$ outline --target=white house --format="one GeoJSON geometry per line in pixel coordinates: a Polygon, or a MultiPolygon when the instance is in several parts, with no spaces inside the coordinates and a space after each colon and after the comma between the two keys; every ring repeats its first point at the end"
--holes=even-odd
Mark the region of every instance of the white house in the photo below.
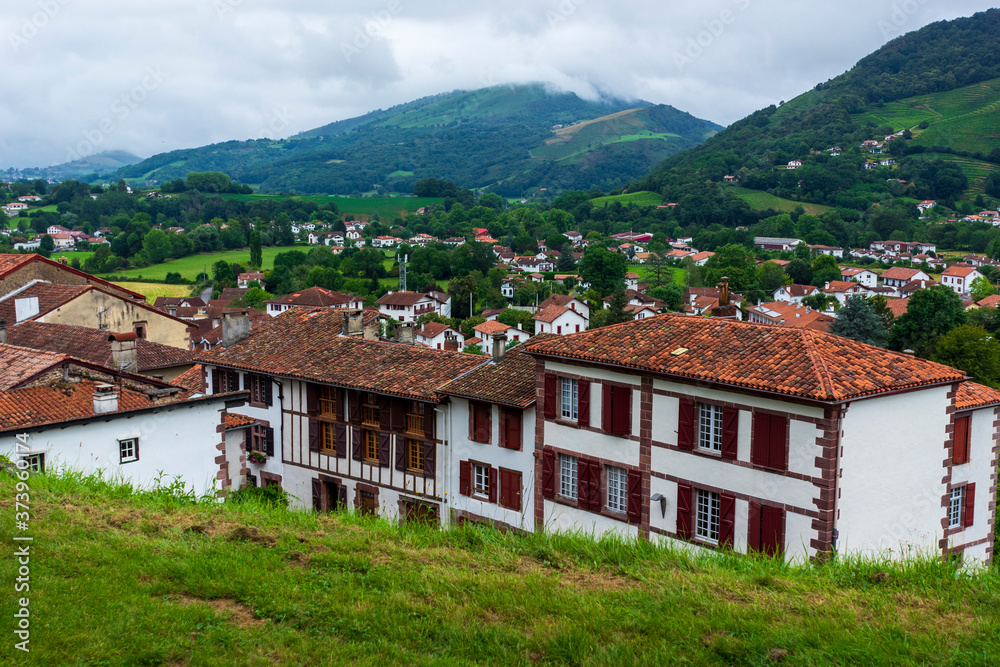
{"type": "Polygon", "coordinates": [[[841,267],[842,280],[857,282],[868,288],[875,288],[878,283],[878,275],[872,271],[865,269],[849,267],[841,267]]]}
{"type": "Polygon", "coordinates": [[[537,333],[547,333],[559,335],[566,335],[572,333],[577,333],[587,330],[589,319],[580,312],[569,307],[552,304],[538,311],[534,318],[537,333]]]}
{"type": "Polygon", "coordinates": [[[899,288],[915,280],[927,281],[931,281],[931,277],[922,270],[902,267],[891,267],[880,276],[883,285],[895,288],[899,288]]]}
{"type": "Polygon", "coordinates": [[[984,276],[974,267],[960,264],[956,264],[948,267],[942,274],[940,283],[950,288],[957,294],[964,295],[968,294],[974,281],[984,276]]]}
{"type": "Polygon", "coordinates": [[[461,351],[464,349],[464,338],[461,333],[445,324],[436,322],[428,322],[421,329],[416,331],[416,338],[417,342],[430,348],[438,350],[461,351]]]}
{"type": "Polygon", "coordinates": [[[814,286],[793,284],[780,287],[774,291],[773,296],[775,301],[790,303],[801,304],[804,298],[820,293],[820,289],[814,286]]]}
{"type": "Polygon", "coordinates": [[[451,317],[451,303],[450,296],[439,293],[431,293],[427,294],[407,291],[394,292],[390,291],[376,302],[380,312],[384,315],[401,322],[414,322],[421,315],[425,313],[435,313],[444,317],[451,317]]]}
{"type": "Polygon", "coordinates": [[[484,353],[491,356],[495,355],[500,351],[493,348],[498,345],[505,346],[511,342],[522,343],[528,340],[531,335],[517,328],[492,319],[474,327],[474,336],[482,339],[482,348],[484,353]]]}
{"type": "Polygon", "coordinates": [[[318,287],[313,287],[265,301],[267,315],[274,317],[286,311],[295,306],[318,307],[341,309],[354,309],[363,308],[365,302],[362,298],[318,287]]]}
{"type": "Polygon", "coordinates": [[[846,303],[848,297],[859,295],[869,295],[869,290],[860,283],[844,281],[831,281],[827,283],[822,291],[829,296],[835,297],[842,305],[846,303]]]}
{"type": "Polygon", "coordinates": [[[584,300],[568,295],[562,295],[554,294],[539,304],[538,310],[541,311],[551,305],[565,307],[580,313],[585,319],[589,321],[590,311],[590,306],[584,300]]]}

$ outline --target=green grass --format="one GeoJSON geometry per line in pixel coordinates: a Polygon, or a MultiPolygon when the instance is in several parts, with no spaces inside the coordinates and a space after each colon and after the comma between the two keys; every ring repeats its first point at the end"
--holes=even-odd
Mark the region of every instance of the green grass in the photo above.
{"type": "Polygon", "coordinates": [[[191,295],[192,287],[187,285],[171,285],[156,283],[130,282],[117,282],[116,284],[126,289],[143,294],[147,297],[148,302],[153,303],[157,297],[186,297],[191,295]]]}
{"type": "MultiPolygon", "coordinates": [[[[179,272],[183,278],[194,280],[206,267],[210,275],[212,271],[212,265],[220,260],[248,264],[250,255],[249,249],[243,249],[207,254],[197,254],[142,268],[114,271],[113,276],[124,276],[132,280],[140,281],[144,278],[156,280],[165,280],[167,272],[179,272]]],[[[279,253],[291,250],[298,250],[308,253],[310,246],[299,245],[283,247],[266,247],[262,249],[263,269],[273,268],[274,257],[279,253]]]]}
{"type": "MultiPolygon", "coordinates": [[[[31,477],[31,654],[15,651],[8,603],[8,637],[0,646],[2,664],[73,665],[146,665],[385,664],[766,665],[784,652],[784,665],[986,665],[1000,662],[1000,576],[994,573],[963,574],[939,560],[908,563],[846,562],[806,567],[724,554],[690,555],[644,542],[547,535],[520,536],[474,527],[444,531],[386,523],[344,514],[316,516],[255,504],[195,504],[174,494],[133,494],[129,488],[68,475],[31,477]]],[[[0,480],[4,532],[13,534],[15,487],[6,473],[0,480]]],[[[0,576],[12,589],[19,565],[9,549],[0,563],[0,576]]]]}
{"type": "Polygon", "coordinates": [[[985,193],[985,184],[990,175],[1000,171],[1000,167],[994,164],[969,158],[947,154],[926,154],[920,157],[927,159],[939,159],[959,165],[969,180],[969,186],[964,194],[968,198],[973,198],[977,195],[985,193]]]}
{"type": "Polygon", "coordinates": [[[809,214],[818,215],[834,210],[832,207],[821,205],[795,201],[781,198],[766,192],[735,186],[728,186],[731,191],[750,205],[755,210],[764,210],[771,209],[790,213],[800,206],[809,214]]]}
{"type": "Polygon", "coordinates": [[[593,206],[598,207],[615,202],[619,202],[625,206],[629,205],[644,206],[657,206],[663,203],[661,195],[651,191],[640,191],[625,194],[596,198],[589,201],[593,206]]]}
{"type": "Polygon", "coordinates": [[[270,200],[284,200],[291,199],[323,205],[332,203],[336,204],[341,214],[350,213],[362,220],[376,213],[384,220],[389,222],[397,216],[404,216],[421,208],[444,202],[443,198],[398,197],[364,198],[320,195],[298,196],[257,194],[225,194],[220,196],[226,199],[246,202],[270,200]]]}

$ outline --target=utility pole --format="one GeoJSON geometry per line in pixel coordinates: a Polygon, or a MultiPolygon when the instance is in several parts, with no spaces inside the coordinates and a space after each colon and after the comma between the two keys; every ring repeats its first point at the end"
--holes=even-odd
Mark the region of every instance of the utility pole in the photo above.
{"type": "Polygon", "coordinates": [[[400,291],[407,292],[407,267],[408,259],[406,255],[397,254],[397,260],[400,266],[399,283],[400,291]]]}

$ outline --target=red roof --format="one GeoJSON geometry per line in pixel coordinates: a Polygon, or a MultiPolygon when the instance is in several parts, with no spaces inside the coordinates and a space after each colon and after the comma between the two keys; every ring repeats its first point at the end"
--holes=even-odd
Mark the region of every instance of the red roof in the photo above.
{"type": "Polygon", "coordinates": [[[1000,404],[1000,391],[974,382],[963,382],[959,387],[956,398],[956,410],[964,410],[983,407],[1000,404]]]}
{"type": "Polygon", "coordinates": [[[67,272],[84,277],[91,283],[112,287],[117,290],[126,293],[139,300],[145,301],[145,296],[139,293],[124,288],[112,283],[41,256],[36,254],[20,255],[0,254],[0,279],[4,278],[10,273],[34,261],[46,263],[67,272]]]}
{"type": "Polygon", "coordinates": [[[552,323],[561,315],[570,310],[569,308],[552,304],[541,310],[539,310],[533,318],[533,320],[548,323],[552,323]]]}
{"type": "Polygon", "coordinates": [[[964,373],[943,365],[867,345],[829,334],[806,329],[764,325],[712,318],[698,318],[667,314],[528,344],[527,351],[535,355],[590,361],[671,376],[748,388],[762,392],[777,393],[824,402],[835,402],[906,389],[964,381],[964,373]]]}
{"type": "MultiPolygon", "coordinates": [[[[8,342],[12,345],[69,356],[106,367],[112,368],[111,335],[108,331],[68,325],[27,321],[8,329],[8,342]]],[[[192,351],[168,346],[138,338],[136,344],[138,368],[125,369],[133,372],[192,364],[192,351]]],[[[131,331],[128,336],[137,338],[131,331]]]]}
{"type": "Polygon", "coordinates": [[[506,333],[511,328],[516,328],[498,321],[496,320],[491,320],[478,325],[473,328],[477,331],[486,336],[492,336],[498,334],[506,333]]]}
{"type": "Polygon", "coordinates": [[[949,266],[942,274],[943,276],[966,277],[978,270],[974,267],[960,264],[949,266]]]}
{"type": "Polygon", "coordinates": [[[348,295],[318,287],[312,287],[307,289],[269,300],[264,303],[272,304],[310,306],[343,306],[358,298],[348,295]]]}
{"type": "MultiPolygon", "coordinates": [[[[38,385],[10,391],[0,391],[0,431],[82,419],[94,416],[93,395],[97,386],[92,380],[82,380],[75,383],[68,383],[64,386],[38,385]]],[[[152,406],[149,397],[142,393],[125,388],[116,388],[119,395],[119,412],[134,410],[152,406]]]]}
{"type": "Polygon", "coordinates": [[[887,279],[908,282],[914,278],[918,273],[922,273],[922,271],[918,269],[899,267],[892,267],[880,275],[883,280],[887,279]]]}
{"type": "Polygon", "coordinates": [[[0,345],[0,366],[3,370],[0,374],[0,391],[5,391],[13,388],[67,361],[66,356],[47,353],[11,345],[0,345]]]}
{"type": "Polygon", "coordinates": [[[227,412],[223,416],[223,423],[226,430],[245,428],[253,425],[258,422],[254,419],[240,414],[227,412]]]}
{"type": "MultiPolygon", "coordinates": [[[[478,400],[520,408],[525,408],[534,404],[536,397],[536,361],[530,354],[525,353],[523,345],[514,348],[506,353],[503,360],[495,364],[491,363],[484,365],[468,374],[450,382],[440,389],[437,393],[478,400]]],[[[534,341],[552,337],[552,334],[540,334],[530,339],[534,341]]]]}
{"type": "Polygon", "coordinates": [[[379,305],[391,305],[412,306],[424,299],[430,297],[426,294],[407,291],[405,292],[395,292],[385,295],[375,302],[379,305]]]}
{"type": "Polygon", "coordinates": [[[417,335],[428,338],[435,338],[451,328],[447,324],[436,322],[428,322],[423,327],[423,328],[417,331],[417,335]]]}

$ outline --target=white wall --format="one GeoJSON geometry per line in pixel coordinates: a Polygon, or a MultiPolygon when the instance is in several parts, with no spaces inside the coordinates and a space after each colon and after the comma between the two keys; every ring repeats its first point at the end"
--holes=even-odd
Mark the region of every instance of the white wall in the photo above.
{"type": "MultiPolygon", "coordinates": [[[[970,429],[970,440],[969,463],[952,466],[952,485],[976,483],[975,493],[974,518],[972,525],[949,537],[949,547],[955,547],[987,539],[995,520],[994,513],[989,511],[993,454],[995,413],[993,408],[972,411],[970,429]]],[[[990,543],[984,543],[966,549],[963,558],[964,563],[985,563],[987,558],[986,550],[990,543]]],[[[958,416],[970,414],[964,412],[958,416]]]]}

